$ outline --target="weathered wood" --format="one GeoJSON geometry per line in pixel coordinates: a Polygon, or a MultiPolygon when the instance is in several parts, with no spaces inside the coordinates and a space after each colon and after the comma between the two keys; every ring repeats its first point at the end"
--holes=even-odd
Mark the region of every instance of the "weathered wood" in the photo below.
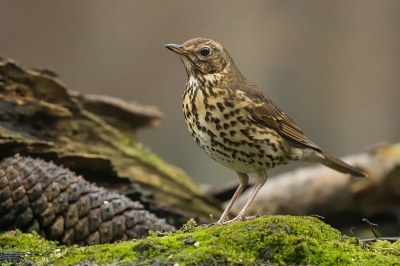
{"type": "MultiPolygon", "coordinates": [[[[383,143],[360,152],[343,158],[346,162],[359,168],[369,174],[369,178],[356,178],[339,173],[321,165],[300,168],[268,179],[249,209],[249,215],[264,214],[319,215],[325,217],[324,221],[338,228],[345,228],[362,224],[362,218],[370,217],[377,214],[384,214],[394,217],[400,217],[399,207],[400,199],[400,143],[392,145],[383,143]]],[[[238,210],[249,197],[252,189],[248,189],[239,198],[235,206],[238,210]]],[[[387,218],[381,222],[389,222],[387,218]]],[[[375,216],[375,222],[380,223],[375,216]]]]}
{"type": "Polygon", "coordinates": [[[79,174],[84,174],[84,178],[125,194],[144,199],[143,204],[159,216],[166,215],[169,222],[178,226],[191,216],[207,221],[210,214],[217,216],[222,212],[219,202],[203,193],[182,170],[168,164],[137,141],[134,132],[139,127],[156,123],[161,113],[152,107],[135,105],[102,96],[87,96],[68,91],[61,81],[46,71],[38,71],[22,67],[13,61],[0,58],[0,159],[17,154],[42,158],[48,161],[52,160],[57,164],[63,164],[79,174]],[[138,193],[132,190],[127,180],[131,180],[151,193],[138,193]],[[117,119],[108,114],[117,114],[117,119]],[[126,117],[133,120],[127,122],[126,117]]]}

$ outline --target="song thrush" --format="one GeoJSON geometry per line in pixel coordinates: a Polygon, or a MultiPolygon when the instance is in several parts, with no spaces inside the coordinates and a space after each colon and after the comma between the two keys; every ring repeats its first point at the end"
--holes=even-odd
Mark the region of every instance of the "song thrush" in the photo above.
{"type": "Polygon", "coordinates": [[[366,174],[325,152],[306,137],[300,128],[255,85],[243,77],[226,49],[218,42],[205,38],[196,38],[187,41],[181,45],[173,44],[168,44],[164,46],[180,56],[187,71],[187,83],[182,95],[184,117],[190,133],[197,143],[212,159],[233,170],[237,173],[240,184],[217,224],[225,224],[231,222],[254,218],[245,216],[248,208],[267,179],[267,171],[287,163],[300,161],[321,163],[337,171],[355,176],[366,177],[366,174]],[[248,182],[248,173],[258,173],[258,182],[252,194],[236,218],[229,220],[228,215],[233,204],[248,182]]]}

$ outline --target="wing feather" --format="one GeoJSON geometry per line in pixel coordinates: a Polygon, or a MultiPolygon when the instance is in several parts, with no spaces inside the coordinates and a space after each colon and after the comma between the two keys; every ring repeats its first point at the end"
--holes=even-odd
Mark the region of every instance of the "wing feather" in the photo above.
{"type": "Polygon", "coordinates": [[[264,93],[256,86],[249,81],[245,80],[240,88],[237,89],[244,92],[249,99],[252,104],[244,108],[248,113],[249,117],[252,121],[274,129],[280,134],[294,141],[305,145],[318,150],[321,151],[323,150],[320,148],[310,140],[307,137],[302,131],[299,126],[296,125],[290,117],[289,117],[270,100],[268,96],[264,93]]]}

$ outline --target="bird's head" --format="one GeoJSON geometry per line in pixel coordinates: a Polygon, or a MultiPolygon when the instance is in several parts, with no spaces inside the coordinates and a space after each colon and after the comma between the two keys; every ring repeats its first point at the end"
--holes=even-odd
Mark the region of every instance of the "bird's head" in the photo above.
{"type": "Polygon", "coordinates": [[[234,63],[227,50],[219,43],[213,40],[205,38],[195,38],[185,42],[181,45],[175,44],[166,44],[165,47],[181,56],[181,58],[187,71],[188,77],[201,75],[202,76],[228,73],[232,68],[236,69],[234,63]]]}

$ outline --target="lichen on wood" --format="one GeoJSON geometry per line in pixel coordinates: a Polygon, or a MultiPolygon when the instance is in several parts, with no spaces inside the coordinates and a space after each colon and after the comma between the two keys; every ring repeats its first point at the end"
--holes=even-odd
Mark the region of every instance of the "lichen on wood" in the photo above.
{"type": "Polygon", "coordinates": [[[24,68],[12,60],[0,58],[0,159],[17,154],[50,160],[59,165],[63,164],[78,174],[84,174],[85,179],[129,196],[133,194],[128,181],[148,190],[135,197],[146,200],[142,203],[158,215],[164,214],[169,222],[178,225],[184,223],[187,218],[194,217],[207,221],[210,214],[217,216],[221,213],[220,203],[202,192],[182,170],[168,164],[135,139],[135,130],[139,127],[156,125],[161,114],[153,107],[148,107],[101,96],[87,96],[68,90],[62,82],[50,72],[24,68]],[[109,115],[114,113],[121,117],[113,117],[109,115]]]}

